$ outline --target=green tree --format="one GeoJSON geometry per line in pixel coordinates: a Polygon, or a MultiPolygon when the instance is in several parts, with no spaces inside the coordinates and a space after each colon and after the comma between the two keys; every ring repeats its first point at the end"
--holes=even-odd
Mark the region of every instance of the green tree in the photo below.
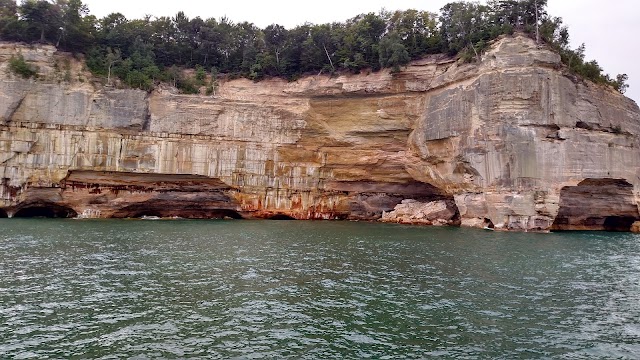
{"type": "Polygon", "coordinates": [[[26,25],[27,30],[35,35],[29,37],[32,39],[39,38],[39,42],[45,42],[48,40],[53,40],[61,27],[62,23],[62,15],[60,9],[60,7],[43,0],[24,0],[19,8],[19,12],[26,25]]]}
{"type": "Polygon", "coordinates": [[[393,72],[400,72],[400,66],[408,64],[410,60],[409,54],[402,42],[400,37],[397,32],[392,32],[383,37],[379,46],[379,59],[381,67],[391,67],[393,72]]]}
{"type": "Polygon", "coordinates": [[[614,80],[612,86],[621,93],[624,94],[628,88],[629,86],[627,83],[628,79],[628,75],[626,74],[619,74],[616,76],[616,80],[614,80]]]}
{"type": "Polygon", "coordinates": [[[287,34],[287,30],[283,26],[274,24],[267,26],[264,30],[264,39],[267,50],[272,53],[275,57],[276,63],[277,73],[280,73],[281,69],[281,59],[283,50],[286,42],[287,34]]]}
{"type": "Polygon", "coordinates": [[[455,1],[445,5],[438,15],[424,11],[412,10],[361,14],[344,22],[317,25],[305,24],[289,29],[273,23],[262,30],[249,22],[233,23],[226,18],[201,20],[200,16],[190,19],[182,11],[171,17],[128,19],[116,12],[98,20],[90,15],[82,0],[22,0],[19,7],[14,0],[0,0],[0,40],[53,43],[65,50],[84,53],[89,67],[95,74],[105,76],[109,84],[115,75],[126,85],[148,89],[159,79],[170,82],[186,93],[197,92],[199,86],[207,85],[207,93],[214,94],[213,86],[206,83],[205,69],[216,68],[230,78],[242,76],[257,80],[267,76],[279,76],[294,79],[304,73],[347,70],[356,73],[366,69],[376,70],[387,66],[397,71],[410,60],[432,53],[443,52],[468,60],[477,59],[488,44],[502,34],[511,34],[515,31],[524,32],[546,44],[559,53],[563,62],[574,74],[625,91],[627,78],[622,74],[614,79],[603,73],[597,62],[584,60],[584,45],[573,50],[569,46],[569,31],[560,18],[550,17],[546,10],[548,0],[488,0],[486,5],[476,2],[455,1]],[[195,67],[195,76],[187,77],[182,73],[195,67]]]}
{"type": "Polygon", "coordinates": [[[99,45],[108,46],[115,48],[125,49],[128,47],[132,34],[127,30],[128,21],[124,15],[120,13],[111,13],[98,21],[97,41],[99,45]]]}
{"type": "Polygon", "coordinates": [[[116,65],[116,66],[122,61],[121,52],[119,48],[112,49],[109,47],[107,47],[105,59],[107,70],[107,84],[111,85],[111,72],[114,65],[116,65]]]}
{"type": "Polygon", "coordinates": [[[15,0],[0,0],[0,18],[12,17],[17,17],[17,12],[18,8],[15,0]]]}
{"type": "Polygon", "coordinates": [[[450,54],[457,54],[464,50],[468,51],[472,51],[476,58],[479,58],[479,53],[476,47],[480,41],[486,42],[490,37],[490,19],[489,8],[476,2],[455,2],[446,5],[441,10],[441,14],[440,19],[442,36],[445,48],[450,54]]]}
{"type": "Polygon", "coordinates": [[[387,19],[389,33],[393,32],[397,33],[406,49],[412,58],[417,58],[425,54],[432,53],[438,53],[441,49],[441,40],[438,28],[437,16],[429,12],[410,9],[405,11],[397,11],[384,15],[387,19]]]}
{"type": "Polygon", "coordinates": [[[368,66],[376,70],[379,66],[379,56],[378,45],[387,28],[387,24],[381,16],[373,13],[368,13],[357,17],[351,20],[352,23],[349,30],[353,32],[354,37],[353,41],[353,64],[360,68],[368,66]],[[355,58],[362,56],[362,62],[355,58]]]}
{"type": "Polygon", "coordinates": [[[62,24],[60,34],[57,41],[56,46],[62,46],[63,49],[76,52],[81,52],[88,48],[92,43],[95,30],[96,19],[92,16],[88,16],[90,10],[83,4],[81,0],[58,0],[62,10],[62,24]]]}
{"type": "Polygon", "coordinates": [[[202,86],[205,84],[206,76],[206,71],[205,71],[203,66],[199,64],[195,66],[195,75],[196,83],[198,86],[202,86]]]}
{"type": "Polygon", "coordinates": [[[22,22],[19,21],[18,14],[18,7],[15,0],[0,0],[0,40],[19,41],[23,40],[23,36],[24,30],[22,22]]]}

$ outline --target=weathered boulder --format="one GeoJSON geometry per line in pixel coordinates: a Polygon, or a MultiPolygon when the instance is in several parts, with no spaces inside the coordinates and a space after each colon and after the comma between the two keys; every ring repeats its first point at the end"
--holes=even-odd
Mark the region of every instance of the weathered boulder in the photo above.
{"type": "Polygon", "coordinates": [[[411,199],[407,199],[395,206],[394,210],[389,212],[384,212],[380,221],[407,224],[442,225],[451,225],[459,223],[458,213],[454,203],[442,200],[425,203],[411,199]]]}

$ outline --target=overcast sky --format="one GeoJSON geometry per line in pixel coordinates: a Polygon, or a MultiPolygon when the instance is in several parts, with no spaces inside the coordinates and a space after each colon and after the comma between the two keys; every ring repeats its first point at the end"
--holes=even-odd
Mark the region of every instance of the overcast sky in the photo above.
{"type": "MultiPolygon", "coordinates": [[[[225,15],[234,22],[249,21],[263,28],[271,23],[277,23],[290,28],[305,22],[320,23],[343,21],[360,13],[377,12],[381,9],[394,10],[411,8],[436,12],[444,5],[453,0],[363,0],[359,1],[339,0],[302,1],[270,0],[238,0],[216,1],[187,0],[177,1],[140,0],[84,0],[93,15],[101,17],[113,12],[120,12],[128,18],[140,18],[147,14],[155,16],[173,16],[179,11],[184,11],[188,17],[199,16],[204,19],[212,17],[217,18],[225,15]]],[[[640,103],[640,22],[640,3],[636,0],[548,0],[548,10],[551,15],[563,17],[565,24],[569,26],[572,47],[578,47],[582,42],[586,44],[586,56],[588,60],[595,59],[613,77],[620,72],[628,74],[630,87],[626,95],[640,103]]]]}

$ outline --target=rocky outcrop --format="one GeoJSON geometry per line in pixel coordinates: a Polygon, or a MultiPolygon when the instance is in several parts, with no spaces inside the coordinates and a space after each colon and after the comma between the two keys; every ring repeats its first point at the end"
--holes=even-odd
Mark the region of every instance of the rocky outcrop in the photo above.
{"type": "Polygon", "coordinates": [[[222,82],[215,96],[178,95],[173,89],[161,87],[151,93],[106,87],[93,81],[82,65],[51,47],[33,47],[0,43],[0,208],[8,215],[40,213],[49,208],[56,216],[79,214],[86,217],[174,216],[204,218],[216,217],[377,220],[408,198],[424,204],[443,200],[465,226],[492,226],[501,230],[608,229],[624,230],[638,219],[640,112],[634,102],[605,87],[582,81],[564,71],[558,55],[521,36],[499,39],[478,63],[464,64],[443,56],[434,56],[415,62],[396,75],[385,72],[334,77],[312,76],[294,82],[267,80],[256,83],[243,79],[222,82]],[[39,68],[39,80],[25,80],[10,74],[6,61],[17,52],[39,68]]]}
{"type": "Polygon", "coordinates": [[[383,222],[409,224],[434,225],[438,226],[445,225],[459,225],[459,216],[455,203],[442,200],[425,203],[411,199],[407,199],[395,206],[394,210],[390,212],[383,212],[381,220],[383,222]]]}

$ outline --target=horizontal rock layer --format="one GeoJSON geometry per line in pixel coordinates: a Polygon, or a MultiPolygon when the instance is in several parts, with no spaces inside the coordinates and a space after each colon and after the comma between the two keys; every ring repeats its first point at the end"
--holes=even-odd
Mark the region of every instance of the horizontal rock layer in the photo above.
{"type": "Polygon", "coordinates": [[[217,218],[378,219],[408,198],[421,203],[444,202],[456,214],[454,223],[508,230],[591,229],[628,230],[638,217],[640,111],[634,102],[607,88],[577,79],[563,70],[559,56],[521,35],[498,40],[478,63],[465,64],[440,56],[426,58],[393,75],[387,72],[331,77],[306,77],[294,82],[267,80],[256,83],[242,79],[223,82],[214,96],[179,95],[169,88],[160,88],[151,93],[107,87],[92,82],[80,63],[71,61],[72,81],[60,74],[59,63],[67,58],[53,48],[0,43],[0,216],[41,215],[99,217],[174,216],[201,218],[217,218]],[[6,61],[17,52],[39,68],[39,80],[27,80],[11,75],[6,61]]]}

